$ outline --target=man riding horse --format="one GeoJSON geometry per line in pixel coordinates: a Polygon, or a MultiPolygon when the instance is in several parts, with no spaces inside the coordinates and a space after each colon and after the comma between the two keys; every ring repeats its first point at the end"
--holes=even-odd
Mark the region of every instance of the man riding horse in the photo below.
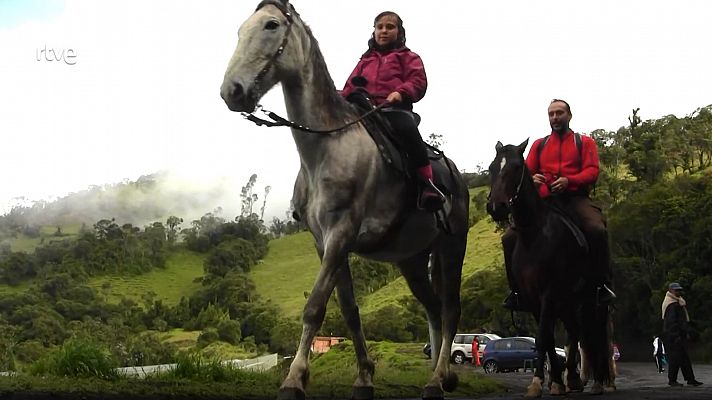
{"type": "MultiPolygon", "coordinates": [[[[526,163],[540,196],[568,215],[583,233],[588,244],[589,252],[587,277],[597,288],[597,300],[599,304],[608,304],[617,297],[609,287],[611,280],[610,254],[606,224],[601,208],[594,204],[589,196],[590,192],[598,177],[599,171],[599,160],[597,146],[592,138],[573,132],[569,126],[572,115],[569,104],[565,100],[555,99],[550,104],[548,108],[549,121],[552,131],[549,136],[538,139],[534,142],[526,159],[526,163]]],[[[504,301],[503,306],[511,310],[520,311],[527,309],[527,301],[519,297],[517,285],[512,277],[510,259],[517,240],[516,225],[506,231],[502,238],[506,270],[511,292],[504,301]]]]}

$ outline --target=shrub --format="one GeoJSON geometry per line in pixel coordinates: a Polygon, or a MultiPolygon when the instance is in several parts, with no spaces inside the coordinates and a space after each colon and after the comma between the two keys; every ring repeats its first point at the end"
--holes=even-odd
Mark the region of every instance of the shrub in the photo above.
{"type": "Polygon", "coordinates": [[[241,337],[241,333],[240,322],[235,320],[223,320],[218,323],[217,330],[220,340],[221,340],[234,345],[240,342],[241,337]]]}
{"type": "Polygon", "coordinates": [[[29,364],[34,362],[40,359],[48,350],[39,342],[35,340],[29,340],[18,343],[19,344],[15,345],[14,352],[15,358],[19,361],[23,363],[29,364]]]}
{"type": "Polygon", "coordinates": [[[72,339],[65,342],[62,346],[33,364],[30,369],[30,373],[34,375],[51,375],[67,377],[94,377],[111,380],[116,379],[118,375],[115,362],[108,351],[108,350],[93,343],[72,339]]]}
{"type": "Polygon", "coordinates": [[[197,340],[198,346],[202,348],[216,341],[220,340],[219,334],[215,328],[207,328],[200,334],[197,340]]]}

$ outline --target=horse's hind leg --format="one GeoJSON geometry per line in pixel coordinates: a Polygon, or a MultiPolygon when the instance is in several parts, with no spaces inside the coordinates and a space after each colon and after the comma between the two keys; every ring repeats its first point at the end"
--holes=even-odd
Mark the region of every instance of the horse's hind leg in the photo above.
{"type": "Polygon", "coordinates": [[[443,390],[450,392],[457,388],[458,379],[456,374],[450,371],[450,358],[452,342],[457,330],[461,312],[460,293],[462,266],[467,240],[466,232],[462,234],[443,236],[433,251],[433,268],[431,272],[432,282],[436,292],[440,298],[442,321],[442,342],[441,351],[432,378],[426,385],[423,392],[423,398],[444,398],[443,390]]]}
{"type": "Polygon", "coordinates": [[[582,392],[584,386],[578,371],[577,368],[579,350],[578,352],[580,334],[578,325],[573,314],[565,319],[563,321],[567,334],[566,363],[566,392],[582,392]]]}
{"type": "Polygon", "coordinates": [[[431,347],[431,358],[434,369],[439,358],[442,340],[441,304],[430,282],[427,265],[430,258],[429,249],[409,259],[398,263],[400,270],[410,289],[414,296],[425,307],[429,328],[430,339],[431,347]]]}
{"type": "Polygon", "coordinates": [[[374,372],[374,362],[368,358],[366,343],[361,324],[358,305],[356,304],[352,281],[351,272],[347,261],[339,270],[336,287],[339,304],[342,315],[352,335],[353,343],[358,365],[358,376],[353,386],[352,399],[359,400],[374,398],[373,376],[374,372]]]}

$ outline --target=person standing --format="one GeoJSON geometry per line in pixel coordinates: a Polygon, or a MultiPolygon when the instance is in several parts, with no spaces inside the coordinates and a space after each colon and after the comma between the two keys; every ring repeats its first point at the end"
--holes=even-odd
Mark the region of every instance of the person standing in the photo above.
{"type": "Polygon", "coordinates": [[[663,373],[665,371],[664,366],[665,348],[659,336],[655,336],[653,342],[653,354],[656,364],[659,373],[663,373]]]}
{"type": "Polygon", "coordinates": [[[673,386],[683,386],[677,380],[679,370],[682,370],[683,378],[687,381],[688,385],[695,386],[702,385],[702,382],[696,381],[687,350],[687,341],[690,335],[689,326],[689,316],[686,306],[686,301],[681,297],[683,287],[678,282],[674,282],[669,284],[668,290],[662,303],[663,335],[663,342],[667,352],[669,362],[668,367],[668,385],[673,386]]]}
{"type": "Polygon", "coordinates": [[[477,366],[481,366],[481,362],[479,354],[479,342],[477,336],[474,336],[472,343],[472,354],[473,364],[477,366]]]}

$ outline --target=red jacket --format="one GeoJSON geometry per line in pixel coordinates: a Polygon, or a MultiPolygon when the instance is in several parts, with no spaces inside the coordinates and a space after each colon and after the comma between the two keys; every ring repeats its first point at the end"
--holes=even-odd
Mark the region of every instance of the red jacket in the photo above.
{"type": "Polygon", "coordinates": [[[352,78],[361,75],[367,80],[366,90],[371,96],[376,105],[382,104],[390,93],[397,91],[405,97],[404,101],[408,103],[415,103],[424,97],[427,87],[427,79],[423,63],[420,57],[406,47],[382,52],[372,50],[363,55],[348,79],[341,94],[346,97],[356,89],[351,82],[352,78]]]}
{"type": "Polygon", "coordinates": [[[549,186],[559,177],[565,177],[570,180],[566,192],[576,192],[582,189],[589,189],[597,180],[599,172],[599,158],[596,143],[591,137],[581,134],[581,161],[579,155],[579,151],[576,145],[572,130],[561,136],[553,131],[543,149],[538,150],[543,138],[538,139],[533,143],[526,160],[527,166],[532,174],[543,174],[546,178],[546,185],[539,186],[539,193],[542,198],[550,195],[549,186]]]}

